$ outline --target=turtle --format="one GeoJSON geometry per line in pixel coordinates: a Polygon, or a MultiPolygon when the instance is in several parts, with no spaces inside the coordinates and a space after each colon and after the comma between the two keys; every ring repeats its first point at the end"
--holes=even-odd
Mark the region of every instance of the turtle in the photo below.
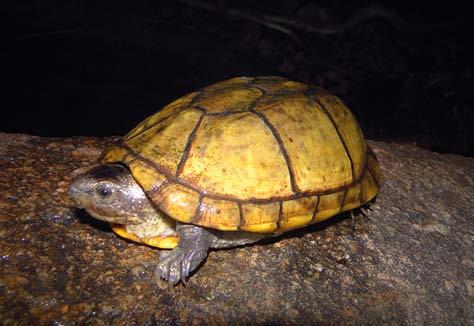
{"type": "Polygon", "coordinates": [[[239,77],[215,83],[188,94],[172,102],[147,118],[121,139],[104,150],[96,163],[77,174],[70,185],[69,194],[77,207],[85,209],[92,217],[107,222],[119,236],[165,250],[161,252],[155,274],[156,280],[165,279],[171,287],[186,280],[207,257],[209,249],[234,247],[251,243],[325,220],[339,213],[361,207],[374,199],[379,191],[381,175],[377,158],[366,142],[356,119],[341,99],[319,87],[275,76],[239,77]]]}

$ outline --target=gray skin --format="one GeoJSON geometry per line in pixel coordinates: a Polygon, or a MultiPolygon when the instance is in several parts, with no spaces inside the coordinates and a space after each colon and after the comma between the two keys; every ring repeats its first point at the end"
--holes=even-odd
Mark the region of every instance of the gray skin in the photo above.
{"type": "Polygon", "coordinates": [[[132,176],[129,169],[119,164],[101,164],[78,172],[69,189],[70,196],[78,208],[83,208],[93,217],[102,221],[124,225],[127,231],[139,237],[168,236],[179,236],[179,242],[177,247],[171,250],[163,251],[160,255],[160,261],[156,269],[155,275],[157,279],[166,279],[171,287],[180,282],[185,283],[186,279],[205,259],[210,248],[227,248],[252,243],[272,235],[244,232],[240,231],[226,232],[215,230],[178,222],[169,217],[156,208],[132,176]]]}

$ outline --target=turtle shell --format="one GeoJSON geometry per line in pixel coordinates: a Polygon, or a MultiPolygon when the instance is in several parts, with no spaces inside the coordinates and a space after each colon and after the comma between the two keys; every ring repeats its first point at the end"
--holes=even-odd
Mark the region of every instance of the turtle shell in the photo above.
{"type": "Polygon", "coordinates": [[[375,155],[367,146],[362,133],[353,115],[340,99],[319,88],[277,77],[242,77],[228,80],[208,86],[174,101],[146,119],[115,145],[105,150],[100,159],[103,163],[120,162],[128,165],[134,177],[157,207],[172,218],[181,222],[227,231],[240,230],[264,233],[280,233],[324,220],[338,213],[358,207],[375,197],[379,189],[380,170],[375,155]]]}

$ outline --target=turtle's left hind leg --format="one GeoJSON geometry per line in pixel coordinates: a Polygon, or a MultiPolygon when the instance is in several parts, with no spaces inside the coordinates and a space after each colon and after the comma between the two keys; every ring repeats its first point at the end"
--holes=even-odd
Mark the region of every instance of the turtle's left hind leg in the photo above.
{"type": "Polygon", "coordinates": [[[161,278],[167,280],[170,287],[177,284],[180,280],[184,285],[187,277],[205,260],[208,251],[215,237],[213,234],[204,228],[189,224],[182,224],[178,223],[176,230],[180,239],[177,247],[170,251],[165,251],[160,254],[160,261],[156,269],[155,276],[158,280],[161,278]]]}

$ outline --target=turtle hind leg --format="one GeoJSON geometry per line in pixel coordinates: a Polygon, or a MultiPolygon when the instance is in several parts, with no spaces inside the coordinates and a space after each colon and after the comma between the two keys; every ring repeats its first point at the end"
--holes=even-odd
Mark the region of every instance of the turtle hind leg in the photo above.
{"type": "Polygon", "coordinates": [[[265,238],[275,236],[278,234],[267,234],[255,233],[243,231],[233,231],[231,232],[227,231],[223,231],[213,230],[211,231],[214,236],[211,246],[213,248],[219,249],[240,246],[257,242],[265,238]]]}
{"type": "Polygon", "coordinates": [[[155,276],[157,280],[162,279],[167,280],[170,287],[180,282],[185,283],[187,277],[205,260],[208,251],[215,237],[215,236],[204,228],[188,224],[178,224],[176,228],[180,241],[177,247],[170,251],[163,251],[160,256],[160,261],[157,266],[155,276]]]}

